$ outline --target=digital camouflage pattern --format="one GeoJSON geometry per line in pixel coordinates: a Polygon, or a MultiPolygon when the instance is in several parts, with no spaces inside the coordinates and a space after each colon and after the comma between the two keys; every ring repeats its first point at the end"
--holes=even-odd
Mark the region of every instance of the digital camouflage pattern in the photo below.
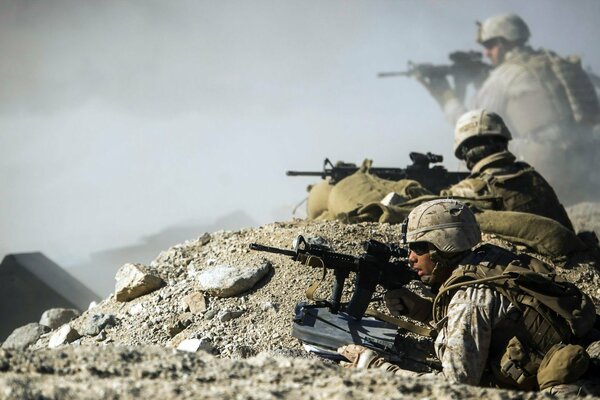
{"type": "Polygon", "coordinates": [[[488,360],[493,330],[515,308],[509,301],[494,290],[487,286],[477,285],[458,290],[452,297],[447,307],[447,319],[440,321],[440,327],[438,335],[435,341],[435,351],[442,364],[444,376],[453,383],[464,383],[474,385],[479,385],[488,360]]]}

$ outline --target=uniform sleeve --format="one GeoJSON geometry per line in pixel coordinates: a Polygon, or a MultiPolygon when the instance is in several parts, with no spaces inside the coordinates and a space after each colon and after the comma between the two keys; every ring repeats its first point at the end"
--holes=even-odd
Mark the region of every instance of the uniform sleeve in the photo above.
{"type": "Polygon", "coordinates": [[[450,301],[447,312],[447,323],[438,336],[435,344],[437,355],[441,361],[444,375],[450,382],[474,385],[479,384],[488,357],[494,316],[498,307],[498,293],[484,286],[477,286],[458,290],[450,301]]]}

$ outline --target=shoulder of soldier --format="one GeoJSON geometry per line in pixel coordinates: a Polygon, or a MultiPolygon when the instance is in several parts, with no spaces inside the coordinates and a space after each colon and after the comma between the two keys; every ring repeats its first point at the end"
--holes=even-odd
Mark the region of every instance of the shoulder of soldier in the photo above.
{"type": "Polygon", "coordinates": [[[489,243],[484,243],[474,249],[459,263],[457,270],[460,273],[472,273],[478,275],[488,275],[487,269],[492,270],[498,267],[500,272],[509,264],[515,260],[519,259],[523,257],[503,248],[489,243]],[[479,267],[485,266],[484,271],[479,267]]]}

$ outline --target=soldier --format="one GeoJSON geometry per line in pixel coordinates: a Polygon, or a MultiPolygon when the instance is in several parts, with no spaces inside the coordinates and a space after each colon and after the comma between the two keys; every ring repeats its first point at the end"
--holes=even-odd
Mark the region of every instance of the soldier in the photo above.
{"type": "MultiPolygon", "coordinates": [[[[581,390],[580,378],[589,370],[589,356],[581,345],[571,344],[591,331],[595,316],[595,310],[590,298],[568,283],[562,282],[574,304],[567,319],[551,314],[530,295],[512,284],[517,281],[501,280],[504,271],[508,270],[522,278],[528,276],[540,280],[542,276],[531,271],[549,272],[549,267],[532,257],[519,256],[493,245],[484,244],[473,249],[481,240],[480,229],[471,210],[457,200],[439,199],[421,204],[410,213],[403,226],[406,241],[410,249],[409,261],[424,283],[430,286],[437,294],[434,301],[422,297],[407,289],[391,290],[386,293],[386,305],[393,315],[403,315],[422,321],[432,321],[438,332],[434,347],[442,366],[442,374],[449,382],[530,390],[541,389],[551,391],[581,390]]],[[[387,362],[372,351],[356,345],[349,345],[338,350],[354,367],[381,368],[403,375],[402,371],[396,366],[387,362]]],[[[539,280],[543,287],[553,285],[559,281],[539,280]]]]}
{"type": "MultiPolygon", "coordinates": [[[[504,14],[491,17],[479,25],[477,40],[485,49],[485,53],[495,67],[474,96],[472,108],[484,108],[502,115],[515,138],[515,147],[517,155],[527,160],[552,181],[562,199],[571,203],[584,197],[593,198],[598,194],[600,186],[598,175],[589,171],[597,171],[598,163],[596,153],[600,149],[597,126],[600,116],[600,108],[596,92],[589,78],[582,68],[579,58],[561,58],[554,53],[543,49],[535,50],[527,45],[530,35],[529,27],[518,15],[504,14]],[[582,189],[574,183],[582,179],[587,180],[585,189],[587,196],[582,194],[582,189]]],[[[448,120],[453,124],[467,110],[443,76],[422,76],[420,80],[440,104],[448,120]]]]}
{"type": "Polygon", "coordinates": [[[464,160],[471,174],[468,178],[441,192],[441,196],[452,196],[468,198],[497,197],[502,199],[502,210],[531,213],[553,219],[572,231],[574,229],[564,208],[560,203],[554,191],[547,181],[527,163],[515,161],[515,157],[508,149],[508,143],[512,138],[511,133],[499,115],[482,109],[466,112],[459,119],[455,128],[454,151],[457,158],[464,160]]]}

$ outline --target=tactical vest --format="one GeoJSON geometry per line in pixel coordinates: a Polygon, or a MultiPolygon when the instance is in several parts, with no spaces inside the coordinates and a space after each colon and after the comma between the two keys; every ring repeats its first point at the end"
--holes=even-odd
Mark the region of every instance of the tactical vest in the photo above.
{"type": "MultiPolygon", "coordinates": [[[[553,219],[572,231],[574,229],[564,207],[560,203],[553,189],[543,177],[529,165],[523,162],[507,162],[499,168],[485,168],[480,172],[472,174],[470,178],[458,184],[457,186],[469,186],[476,195],[483,197],[494,197],[502,199],[502,211],[516,211],[529,213],[553,219]]],[[[453,190],[451,188],[446,192],[452,194],[453,190]]]]}
{"type": "Polygon", "coordinates": [[[580,58],[575,56],[559,57],[556,53],[542,49],[538,51],[527,51],[519,52],[517,56],[511,58],[505,62],[519,65],[523,67],[536,77],[548,94],[548,97],[551,101],[558,120],[570,121],[580,125],[586,125],[590,126],[600,122],[600,105],[596,91],[589,77],[582,67],[580,58]]]}
{"type": "Polygon", "coordinates": [[[581,292],[576,286],[556,276],[551,267],[534,258],[524,255],[517,255],[495,246],[487,244],[481,246],[464,259],[448,280],[444,283],[434,301],[433,310],[434,324],[443,325],[449,303],[456,290],[465,286],[479,284],[486,285],[496,290],[516,307],[516,311],[509,314],[493,328],[488,363],[490,384],[524,390],[537,390],[537,371],[544,357],[554,345],[571,343],[587,334],[593,326],[595,319],[595,308],[589,297],[581,292]]]}

